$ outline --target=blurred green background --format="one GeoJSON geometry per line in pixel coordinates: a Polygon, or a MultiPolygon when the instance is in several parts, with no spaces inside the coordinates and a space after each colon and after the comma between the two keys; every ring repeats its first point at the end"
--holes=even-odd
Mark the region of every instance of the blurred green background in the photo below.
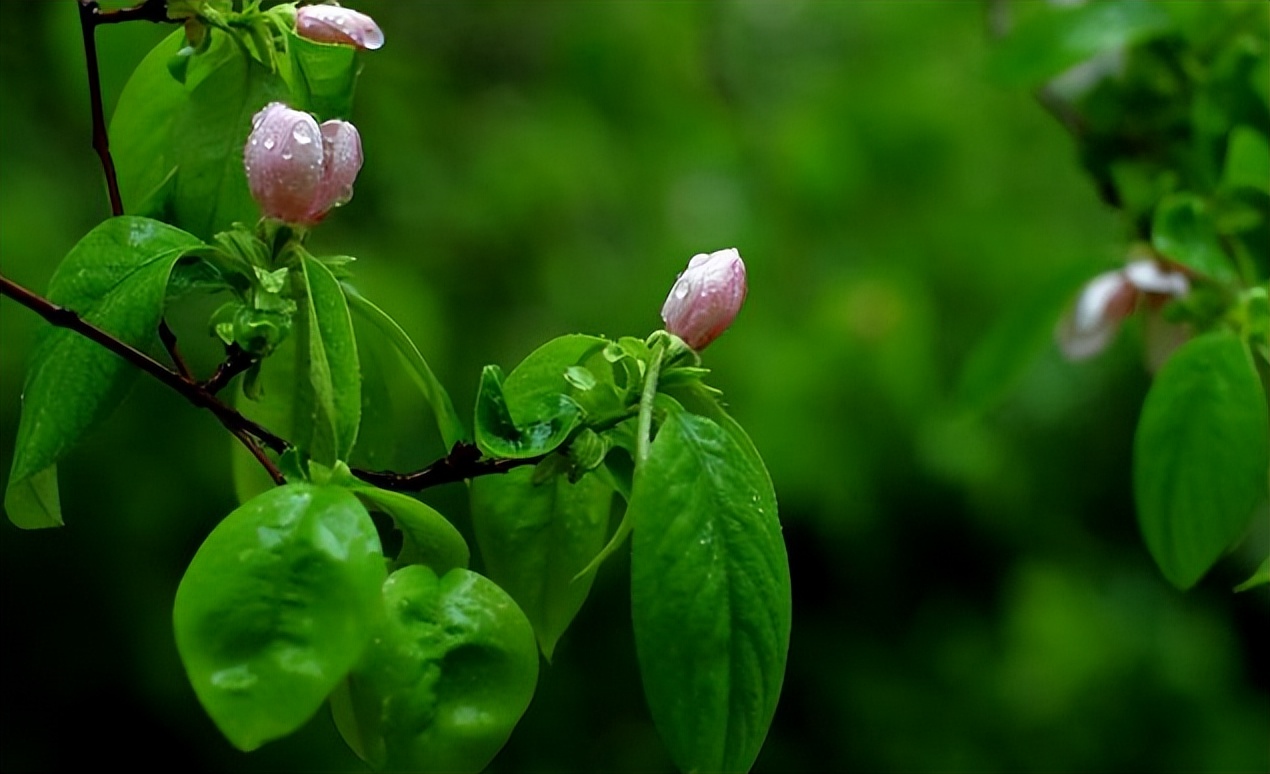
{"type": "MultiPolygon", "coordinates": [[[[675,277],[693,253],[738,246],[749,267],[750,297],[735,326],[705,353],[713,378],[769,463],[781,504],[793,575],[794,623],[784,695],[756,771],[1270,771],[1270,590],[1230,594],[1255,564],[1263,533],[1186,595],[1169,588],[1144,551],[1132,512],[1129,457],[1136,415],[1148,384],[1133,325],[1102,358],[1071,366],[1049,345],[1002,404],[983,415],[963,411],[953,399],[961,367],[1002,313],[1064,274],[1112,266],[1124,252],[1127,227],[1081,173],[1071,141],[1025,90],[997,86],[985,75],[990,43],[980,2],[361,2],[388,37],[383,51],[367,53],[355,110],[367,157],[352,203],[332,215],[310,241],[317,254],[355,254],[359,285],[408,329],[461,406],[470,406],[482,364],[510,367],[544,339],[569,332],[646,336],[675,277]]],[[[202,538],[234,504],[227,465],[231,439],[212,419],[146,380],[123,407],[60,467],[66,528],[29,533],[1,523],[0,761],[6,771],[56,769],[84,761],[199,771],[361,771],[323,712],[300,733],[247,756],[230,748],[199,708],[174,652],[169,616],[178,579],[202,538]]],[[[0,27],[0,256],[5,276],[41,291],[64,253],[109,211],[90,130],[80,33],[72,0],[27,3],[0,27]]],[[[664,771],[672,768],[643,705],[630,630],[625,561],[604,566],[587,605],[540,676],[538,694],[493,771],[664,771]]],[[[42,321],[7,299],[0,302],[0,471],[10,465],[25,361],[42,321]]],[[[170,29],[141,22],[99,30],[107,108],[144,52],[170,29]]],[[[420,467],[442,451],[420,402],[393,409],[400,468],[420,467]]],[[[204,370],[218,354],[203,325],[211,304],[173,313],[183,346],[204,370]]],[[[450,485],[425,498],[464,521],[464,488],[450,485]]]]}

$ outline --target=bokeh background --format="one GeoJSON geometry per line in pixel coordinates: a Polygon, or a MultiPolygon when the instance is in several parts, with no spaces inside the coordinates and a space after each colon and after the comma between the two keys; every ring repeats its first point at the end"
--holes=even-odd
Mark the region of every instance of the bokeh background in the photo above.
{"type": "MultiPolygon", "coordinates": [[[[1232,595],[1270,539],[1262,532],[1188,594],[1172,590],[1155,570],[1138,535],[1130,495],[1133,426],[1148,382],[1133,324],[1100,359],[1072,366],[1045,344],[1001,402],[972,413],[956,399],[961,370],[998,319],[1059,277],[1110,266],[1124,254],[1127,228],[1081,172],[1071,141],[1024,89],[999,85],[986,76],[991,43],[981,2],[742,0],[719,2],[361,2],[387,33],[385,49],[367,55],[354,113],[367,153],[355,198],[313,235],[316,253],[356,255],[358,284],[408,329],[461,406],[470,406],[482,364],[513,365],[544,339],[569,332],[646,336],[675,277],[692,254],[736,245],[748,263],[751,295],[736,325],[705,354],[713,379],[766,458],[781,502],[793,576],[794,623],[784,695],[756,771],[1270,771],[1270,591],[1232,595]]],[[[0,761],[6,771],[60,769],[79,761],[199,771],[362,771],[323,711],[297,735],[244,756],[219,737],[185,681],[171,637],[170,609],[180,575],[204,535],[234,504],[228,465],[231,440],[213,419],[145,380],[126,404],[60,467],[66,528],[28,533],[0,523],[0,761]]],[[[0,37],[0,255],[4,275],[41,291],[64,253],[109,211],[90,133],[82,49],[73,1],[8,6],[0,37]]],[[[537,697],[492,771],[670,771],[643,702],[629,626],[628,564],[619,558],[603,567],[587,605],[541,674],[537,697]]],[[[11,464],[24,363],[42,321],[7,299],[0,302],[0,476],[11,464]]],[[[107,109],[137,61],[169,29],[141,22],[99,30],[107,109]]],[[[393,408],[401,468],[419,467],[442,451],[420,402],[393,408]]],[[[190,359],[209,369],[218,354],[203,325],[211,304],[172,312],[190,359]]],[[[463,487],[428,491],[428,501],[465,520],[463,487]]]]}

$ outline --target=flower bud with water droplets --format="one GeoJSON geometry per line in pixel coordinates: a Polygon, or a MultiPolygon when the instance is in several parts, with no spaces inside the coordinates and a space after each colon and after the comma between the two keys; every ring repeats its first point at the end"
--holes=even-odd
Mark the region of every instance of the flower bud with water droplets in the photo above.
{"type": "Polygon", "coordinates": [[[695,350],[702,350],[726,330],[735,318],[747,294],[746,273],[743,261],[735,247],[706,254],[699,254],[692,257],[686,270],[680,274],[664,304],[661,313],[667,331],[678,336],[695,350]]]}
{"type": "Polygon", "coordinates": [[[244,150],[244,163],[251,193],[265,215],[291,224],[308,226],[318,223],[331,208],[347,202],[352,196],[352,187],[363,161],[359,134],[352,124],[336,119],[319,124],[310,114],[290,108],[279,102],[269,104],[253,117],[253,127],[244,150]]]}
{"type": "Polygon", "coordinates": [[[296,31],[299,36],[315,41],[326,43],[351,45],[361,49],[378,50],[384,43],[383,33],[373,19],[365,14],[335,5],[310,5],[299,8],[296,13],[296,31]]]}

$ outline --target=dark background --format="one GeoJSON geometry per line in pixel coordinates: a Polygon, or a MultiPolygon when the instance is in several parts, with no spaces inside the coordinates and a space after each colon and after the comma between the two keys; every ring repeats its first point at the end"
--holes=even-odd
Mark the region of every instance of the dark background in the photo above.
{"type": "MultiPolygon", "coordinates": [[[[953,396],[962,364],[1002,312],[1073,266],[1109,267],[1125,253],[1127,228],[1081,173],[1070,140],[1024,90],[996,86],[984,75],[990,46],[979,2],[365,2],[388,38],[384,50],[367,53],[353,118],[363,133],[366,161],[354,198],[313,235],[318,254],[354,254],[361,288],[404,324],[462,407],[470,406],[481,364],[513,365],[541,341],[570,332],[644,336],[656,327],[663,297],[692,253],[738,246],[749,267],[750,297],[734,327],[705,353],[713,379],[768,461],[781,503],[793,577],[794,621],[785,691],[757,771],[1265,771],[1270,769],[1270,591],[1230,594],[1265,552],[1264,531],[1184,595],[1157,573],[1138,535],[1129,486],[1133,426],[1148,383],[1132,323],[1102,358],[1072,366],[1048,346],[1004,402],[983,416],[960,409],[953,396]]],[[[9,771],[112,765],[215,771],[362,770],[323,712],[301,732],[246,756],[230,748],[198,706],[175,655],[169,615],[179,577],[203,537],[234,504],[227,463],[232,440],[215,421],[147,380],[60,468],[66,528],[28,533],[0,523],[0,763],[9,771]]],[[[0,258],[5,276],[41,291],[64,253],[109,211],[90,133],[82,49],[72,1],[7,4],[0,30],[0,258]]],[[[538,694],[494,771],[660,771],[672,768],[644,707],[629,626],[627,563],[606,563],[585,608],[540,676],[538,694]]],[[[9,300],[0,302],[0,471],[10,465],[24,364],[41,321],[9,300]]],[[[108,110],[134,65],[169,28],[140,23],[99,30],[108,110]]],[[[419,467],[441,452],[422,403],[394,417],[401,468],[419,467]]],[[[173,313],[185,350],[206,370],[217,354],[203,327],[210,305],[173,313]]],[[[463,487],[449,486],[425,498],[464,521],[463,487]]]]}

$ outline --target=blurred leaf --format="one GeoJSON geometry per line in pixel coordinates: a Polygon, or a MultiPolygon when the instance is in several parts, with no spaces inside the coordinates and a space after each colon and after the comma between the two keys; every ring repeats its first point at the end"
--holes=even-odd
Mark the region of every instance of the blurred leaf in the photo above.
{"type": "Polygon", "coordinates": [[[360,421],[361,399],[361,382],[355,337],[348,305],[341,285],[328,268],[319,261],[306,256],[302,261],[307,297],[307,325],[303,327],[303,338],[307,339],[308,371],[315,413],[312,428],[296,427],[301,434],[312,433],[307,451],[318,461],[327,464],[346,459],[354,446],[360,421]]]}
{"type": "Polygon", "coordinates": [[[330,696],[335,723],[348,744],[377,770],[403,770],[423,772],[477,772],[484,768],[501,748],[529,704],[536,686],[538,659],[532,628],[510,597],[488,579],[464,569],[453,569],[440,578],[425,566],[415,565],[396,571],[383,585],[383,609],[388,613],[366,653],[343,686],[330,696]]]}
{"type": "Polygon", "coordinates": [[[1152,243],[1156,250],[1165,256],[1205,276],[1224,281],[1235,280],[1236,275],[1230,259],[1223,250],[1208,208],[1203,199],[1191,193],[1175,193],[1163,199],[1156,208],[1151,229],[1152,243]]]}
{"type": "Polygon", "coordinates": [[[1267,557],[1247,580],[1232,589],[1236,592],[1243,592],[1263,585],[1270,584],[1270,557],[1267,557]]]}
{"type": "Polygon", "coordinates": [[[1080,286],[1093,273],[1084,265],[1059,273],[1047,283],[1019,297],[978,342],[964,361],[955,393],[955,401],[963,409],[979,412],[990,410],[1011,392],[1039,355],[1052,344],[1056,324],[1067,306],[1072,303],[1080,286]]]}
{"type": "Polygon", "coordinates": [[[173,614],[177,648],[198,698],[222,732],[238,748],[247,752],[299,728],[312,716],[361,655],[381,614],[380,589],[386,575],[376,528],[364,508],[351,493],[341,487],[291,484],[270,490],[236,509],[215,528],[198,550],[179,586],[173,614]]]}
{"type": "Polygon", "coordinates": [[[1222,177],[1222,184],[1227,188],[1249,187],[1270,194],[1270,145],[1263,134],[1249,126],[1236,126],[1229,135],[1225,165],[1222,177]]]}
{"type": "Polygon", "coordinates": [[[133,72],[119,97],[109,127],[111,152],[116,168],[120,193],[124,206],[133,214],[160,217],[167,204],[167,195],[163,195],[163,188],[174,180],[175,166],[172,144],[171,129],[187,99],[185,86],[173,78],[168,68],[168,62],[185,43],[185,31],[177,29],[152,49],[133,72]]]}
{"type": "Polygon", "coordinates": [[[575,578],[602,547],[607,534],[613,491],[595,476],[585,475],[574,484],[564,476],[556,476],[540,484],[533,483],[533,470],[525,466],[501,475],[480,477],[471,482],[473,525],[489,577],[512,596],[529,618],[544,656],[550,661],[556,643],[575,616],[588,595],[594,575],[575,578]]]}
{"type": "MultiPolygon", "coordinates": [[[[62,525],[54,464],[122,400],[138,371],[117,355],[75,332],[62,328],[45,328],[31,359],[23,391],[23,404],[5,502],[6,513],[15,525],[27,529],[62,525]]],[[[50,281],[48,298],[128,344],[144,350],[156,341],[156,331],[163,311],[169,276],[175,263],[187,251],[202,244],[197,238],[183,231],[147,218],[125,216],[106,220],[84,236],[68,254],[50,281]]]]}
{"type": "Polygon", "coordinates": [[[684,771],[747,771],[753,764],[768,731],[783,680],[790,628],[789,570],[773,493],[767,476],[727,432],[712,420],[687,414],[672,414],[661,426],[646,462],[637,469],[629,510],[634,527],[631,558],[632,610],[636,643],[646,696],[657,726],[676,764],[684,771]]]}
{"type": "Polygon", "coordinates": [[[1270,464],[1270,428],[1265,395],[1248,354],[1238,337],[1224,331],[1197,337],[1175,352],[1159,372],[1143,407],[1134,443],[1134,490],[1139,522],[1149,551],[1167,579],[1182,590],[1194,585],[1248,526],[1256,510],[1267,499],[1267,477],[1270,464]]]}
{"type": "Polygon", "coordinates": [[[1108,50],[1141,42],[1169,29],[1172,20],[1158,4],[1142,0],[1101,0],[1072,8],[1051,7],[1019,24],[992,53],[988,68],[993,77],[1008,85],[1037,85],[1070,67],[1108,50]]]}
{"type": "Polygon", "coordinates": [[[470,552],[466,542],[450,521],[428,505],[408,495],[378,488],[359,482],[349,488],[371,510],[383,512],[392,518],[403,534],[404,543],[397,561],[398,566],[421,564],[442,575],[454,568],[467,568],[470,558],[470,552]]]}
{"type": "Polygon", "coordinates": [[[350,286],[344,284],[345,294],[353,313],[379,331],[395,348],[407,366],[410,375],[432,408],[447,450],[469,437],[447,392],[417,348],[405,332],[393,319],[350,286]]]}

